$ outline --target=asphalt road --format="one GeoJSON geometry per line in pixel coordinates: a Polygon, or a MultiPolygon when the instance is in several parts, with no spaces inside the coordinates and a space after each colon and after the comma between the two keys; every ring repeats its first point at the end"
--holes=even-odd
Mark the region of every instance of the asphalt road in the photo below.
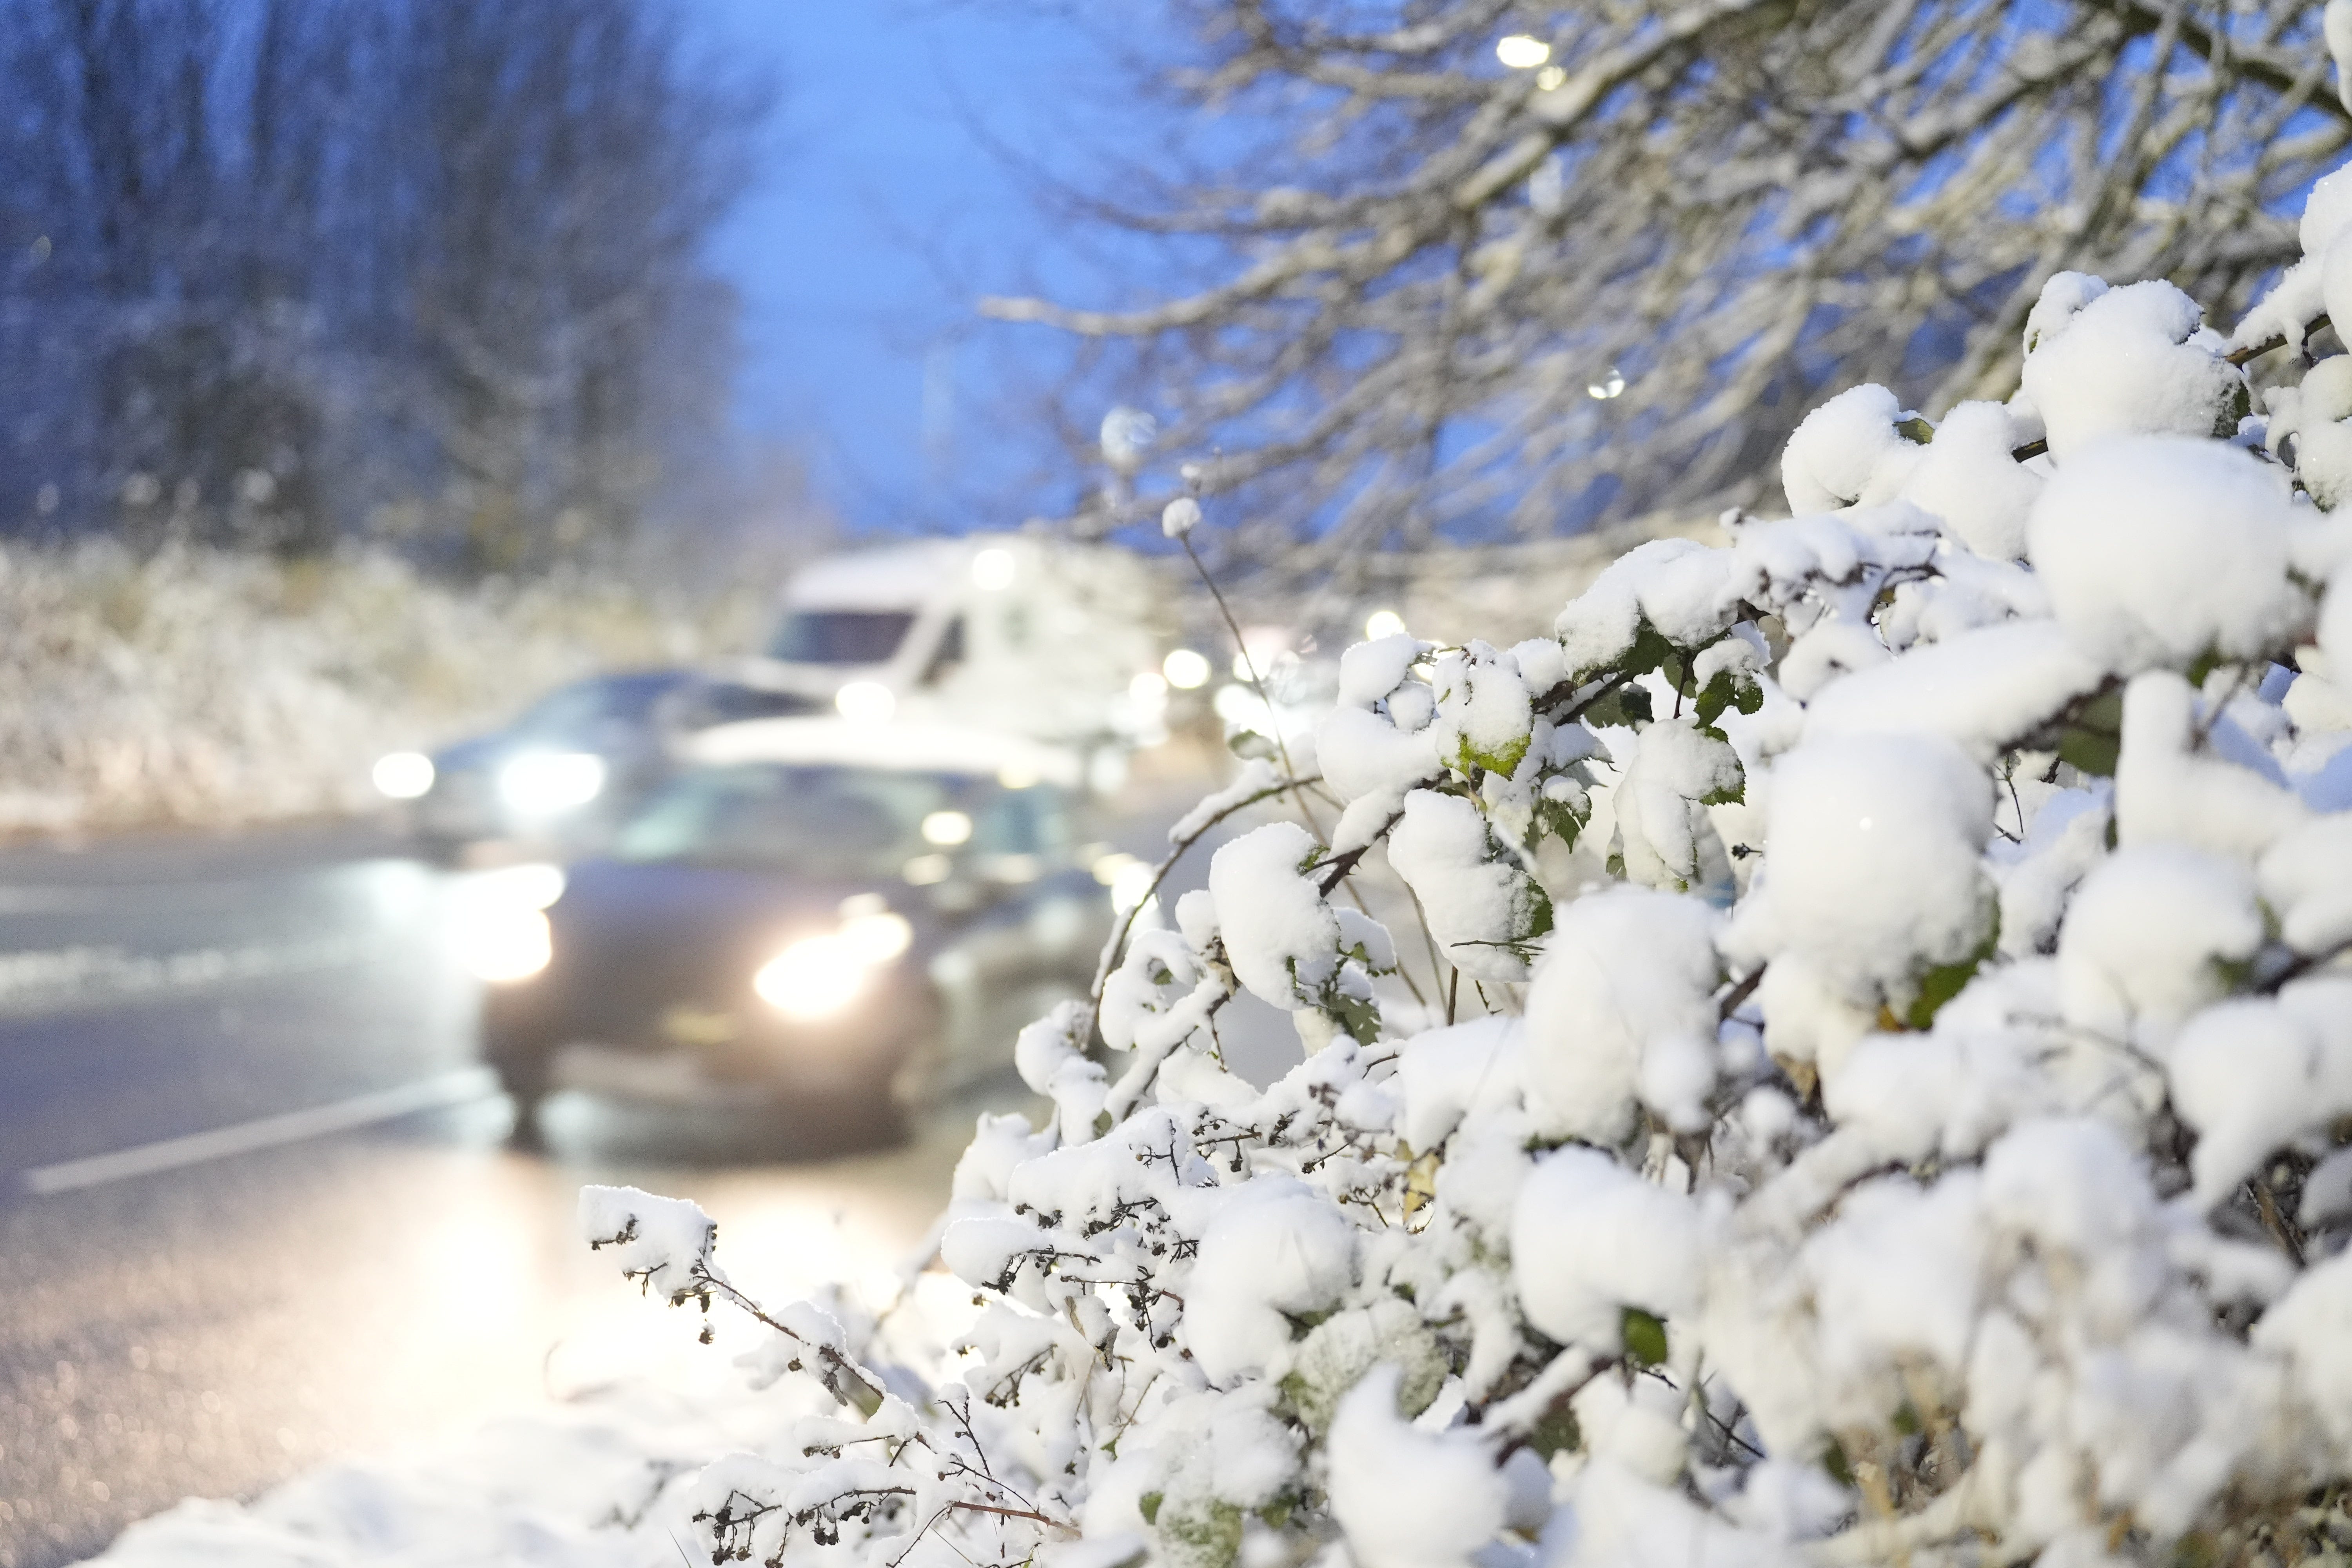
{"type": "Polygon", "coordinates": [[[554,1154],[527,1159],[502,1147],[508,1109],[474,1062],[474,992],[444,940],[457,877],[408,858],[383,834],[350,829],[116,840],[81,850],[0,849],[0,1568],[66,1563],[96,1552],[125,1524],[190,1496],[247,1496],[327,1457],[393,1447],[572,1387],[658,1368],[692,1343],[572,1239],[572,1211],[582,1181],[623,1181],[700,1200],[719,1217],[730,1271],[781,1297],[895,1263],[923,1234],[940,1204],[971,1107],[904,1151],[795,1160],[764,1126],[561,1100],[550,1105],[554,1154]]]}

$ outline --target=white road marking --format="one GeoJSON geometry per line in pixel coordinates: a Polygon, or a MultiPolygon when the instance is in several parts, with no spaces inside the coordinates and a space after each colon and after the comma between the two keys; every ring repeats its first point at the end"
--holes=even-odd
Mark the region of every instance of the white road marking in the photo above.
{"type": "Polygon", "coordinates": [[[0,953],[0,1016],[108,1004],[120,999],[317,971],[360,963],[369,955],[368,937],[360,933],[314,939],[188,950],[160,954],[135,953],[118,946],[82,946],[0,953]]]}
{"type": "Polygon", "coordinates": [[[474,1102],[499,1092],[495,1074],[485,1067],[471,1067],[346,1100],[197,1133],[163,1140],[115,1152],[26,1169],[19,1173],[23,1189],[32,1195],[45,1196],[179,1168],[348,1131],[416,1112],[474,1102]]]}

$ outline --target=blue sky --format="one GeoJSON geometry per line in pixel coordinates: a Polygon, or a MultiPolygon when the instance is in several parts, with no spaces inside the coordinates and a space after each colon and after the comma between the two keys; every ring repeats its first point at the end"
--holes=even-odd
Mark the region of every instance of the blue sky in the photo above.
{"type": "Polygon", "coordinates": [[[1071,277],[1074,248],[989,142],[1066,169],[1077,137],[1097,133],[1113,70],[1101,40],[1057,5],[1022,0],[703,0],[705,18],[723,47],[772,62],[783,89],[755,189],[717,240],[712,261],[742,294],[744,358],[736,416],[749,433],[800,447],[821,493],[854,529],[1012,525],[1020,517],[969,517],[968,497],[993,493],[1051,505],[1054,489],[1034,482],[1053,454],[1051,435],[1021,419],[1005,430],[1013,353],[1042,374],[1043,339],[978,321],[972,301],[988,291],[1017,291],[1034,279],[1071,277]]]}

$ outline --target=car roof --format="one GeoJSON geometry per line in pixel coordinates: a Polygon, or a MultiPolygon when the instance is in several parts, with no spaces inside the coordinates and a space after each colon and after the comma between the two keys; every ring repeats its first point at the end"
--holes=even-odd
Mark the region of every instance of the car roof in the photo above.
{"type": "Polygon", "coordinates": [[[831,717],[785,717],[730,722],[698,731],[681,742],[680,752],[687,761],[708,765],[761,763],[856,766],[900,771],[1020,777],[1073,786],[1084,776],[1083,762],[1073,752],[1013,735],[945,725],[856,722],[831,717]]]}

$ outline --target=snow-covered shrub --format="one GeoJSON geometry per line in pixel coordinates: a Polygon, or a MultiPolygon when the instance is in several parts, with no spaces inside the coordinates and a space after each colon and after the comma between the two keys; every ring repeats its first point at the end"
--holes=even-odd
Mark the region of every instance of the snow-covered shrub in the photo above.
{"type": "MultiPolygon", "coordinates": [[[[2319,426],[2267,443],[2234,350],[2168,284],[2121,287],[2057,276],[2028,327],[2023,395],[1927,421],[1874,387],[1835,397],[1796,432],[1783,464],[1792,518],[1729,517],[1727,548],[1664,541],[1634,550],[1559,614],[1555,636],[1505,647],[1387,637],[1349,650],[1310,776],[1259,763],[1178,829],[1183,842],[1243,805],[1323,805],[1227,842],[1166,928],[1147,917],[1106,956],[1098,999],[1034,1025],[1019,1058],[1052,1115],[982,1119],[928,1265],[877,1318],[835,1301],[777,1314],[761,1375],[792,1374],[805,1413],[771,1447],[706,1472],[687,1500],[709,1554],[759,1563],[1444,1565],[2342,1561],[2352,1537],[2352,534],[2319,426]],[[1454,970],[1440,1006],[1407,997],[1390,935],[1342,900],[1343,882],[1384,853],[1454,970]],[[1264,1089],[1222,1064],[1218,1010],[1244,990],[1293,1014],[1308,1055],[1264,1089]]],[[[730,1296],[703,1225],[641,1194],[596,1192],[586,1227],[673,1300],[730,1296]]],[[[2337,358],[2271,404],[2328,420],[2348,408],[2337,358]]]]}
{"type": "Polygon", "coordinates": [[[71,547],[7,546],[0,559],[0,831],[168,821],[215,824],[350,810],[374,803],[368,768],[385,749],[436,743],[509,717],[549,687],[604,666],[669,663],[732,646],[751,633],[760,608],[756,588],[718,603],[669,603],[616,577],[570,574],[462,589],[433,582],[394,553],[377,549],[291,563],[252,552],[177,546],[143,557],[104,541],[71,547]]]}

